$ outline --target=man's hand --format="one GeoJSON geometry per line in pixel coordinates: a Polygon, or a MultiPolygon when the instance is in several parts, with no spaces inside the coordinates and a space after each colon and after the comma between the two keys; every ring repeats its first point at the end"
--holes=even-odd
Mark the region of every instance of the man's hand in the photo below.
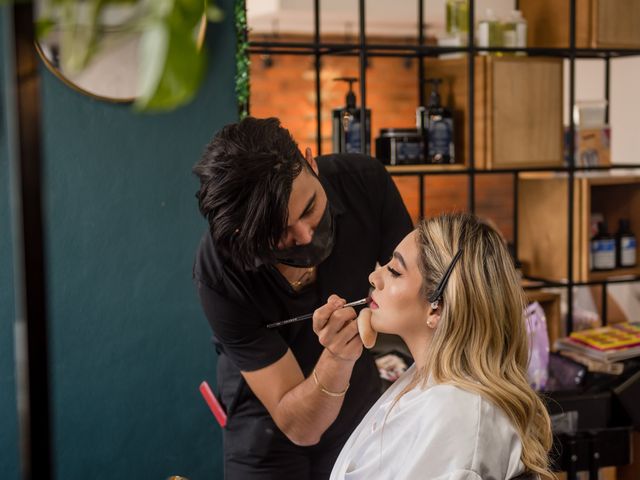
{"type": "Polygon", "coordinates": [[[336,295],[331,295],[326,304],[316,310],[313,315],[313,330],[317,335],[321,344],[334,356],[341,360],[354,362],[361,356],[363,349],[363,345],[358,333],[357,324],[355,321],[356,313],[352,307],[342,308],[346,302],[345,300],[336,295]]]}
{"type": "Polygon", "coordinates": [[[250,388],[267,409],[278,427],[296,445],[308,446],[317,444],[325,431],[337,418],[345,397],[328,395],[318,387],[318,382],[329,392],[342,392],[348,388],[354,364],[363,352],[363,345],[357,330],[356,314],[353,308],[342,308],[346,301],[333,294],[326,304],[315,311],[313,317],[313,328],[325,350],[321,354],[315,366],[316,378],[311,375],[306,379],[293,353],[289,349],[281,359],[261,370],[241,372],[250,388]]]}

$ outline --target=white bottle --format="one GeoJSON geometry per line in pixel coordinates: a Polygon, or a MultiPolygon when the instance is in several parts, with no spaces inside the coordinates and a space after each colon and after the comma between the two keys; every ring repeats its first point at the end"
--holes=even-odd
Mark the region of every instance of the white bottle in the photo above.
{"type": "MultiPolygon", "coordinates": [[[[491,8],[487,8],[483,19],[478,22],[476,33],[476,42],[478,47],[483,48],[500,46],[497,41],[497,31],[499,27],[497,18],[491,8]]],[[[480,55],[487,55],[489,52],[480,52],[480,55]]]]}
{"type": "MultiPolygon", "coordinates": [[[[523,16],[521,10],[512,10],[510,17],[510,22],[514,24],[515,42],[515,48],[526,48],[527,44],[527,21],[523,16]]],[[[518,52],[518,55],[524,55],[524,52],[518,52]]]]}

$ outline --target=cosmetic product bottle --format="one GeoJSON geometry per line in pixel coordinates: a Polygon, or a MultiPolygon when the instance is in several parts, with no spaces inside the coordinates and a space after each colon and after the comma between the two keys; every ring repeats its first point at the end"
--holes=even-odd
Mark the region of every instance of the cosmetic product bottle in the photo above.
{"type": "MultiPolygon", "coordinates": [[[[526,48],[527,44],[528,24],[526,20],[523,16],[521,10],[514,10],[511,14],[511,22],[515,24],[516,36],[516,48],[526,48]]],[[[524,55],[524,52],[519,52],[519,54],[524,55]]]]}
{"type": "Polygon", "coordinates": [[[440,78],[432,78],[425,81],[432,84],[432,91],[426,109],[424,123],[424,128],[427,140],[426,149],[425,163],[438,164],[448,164],[455,163],[454,134],[453,116],[451,110],[441,105],[441,99],[438,88],[442,81],[440,78]]]}
{"type": "Polygon", "coordinates": [[[467,37],[469,29],[469,25],[468,21],[469,17],[469,0],[446,0],[446,31],[449,36],[455,36],[461,40],[462,45],[466,45],[467,37]]]}
{"type": "Polygon", "coordinates": [[[634,267],[636,264],[636,238],[630,229],[630,223],[628,219],[619,219],[619,227],[616,236],[616,263],[618,268],[623,268],[634,267]]]}
{"type": "MultiPolygon", "coordinates": [[[[527,39],[527,23],[523,16],[521,11],[517,10],[513,10],[510,14],[506,22],[502,23],[502,30],[503,46],[510,48],[525,48],[527,39]]],[[[524,55],[524,52],[517,52],[516,55],[524,55]]]]}
{"type": "Polygon", "coordinates": [[[615,268],[616,264],[616,241],[608,232],[605,222],[598,222],[598,231],[592,238],[590,244],[592,270],[610,270],[615,268]]]}
{"type": "MultiPolygon", "coordinates": [[[[477,46],[481,48],[494,47],[499,47],[504,46],[503,41],[502,26],[492,9],[487,8],[485,12],[484,18],[478,22],[476,33],[476,40],[477,46]]],[[[487,54],[500,56],[501,52],[481,52],[482,56],[487,54]]]]}
{"type": "Polygon", "coordinates": [[[424,148],[423,137],[421,133],[418,129],[405,129],[389,128],[387,129],[381,129],[379,137],[375,139],[376,149],[376,158],[388,165],[419,164],[423,163],[424,155],[424,148]]]}
{"type": "MultiPolygon", "coordinates": [[[[343,81],[349,83],[349,89],[346,95],[345,107],[332,110],[332,127],[333,149],[334,153],[361,153],[361,110],[356,104],[356,97],[353,91],[353,84],[358,79],[351,77],[343,77],[339,78],[335,78],[334,81],[343,81]]],[[[366,109],[366,136],[365,140],[366,150],[366,154],[370,154],[370,147],[371,139],[370,134],[371,114],[370,109],[366,109]]]]}

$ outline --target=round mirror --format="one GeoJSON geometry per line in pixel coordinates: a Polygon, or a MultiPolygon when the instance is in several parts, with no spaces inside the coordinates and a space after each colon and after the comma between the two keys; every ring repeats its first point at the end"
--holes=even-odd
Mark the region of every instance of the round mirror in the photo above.
{"type": "MultiPolygon", "coordinates": [[[[80,2],[64,10],[49,0],[41,0],[36,3],[38,39],[35,46],[46,67],[68,86],[93,98],[118,103],[130,103],[136,99],[138,90],[140,62],[139,48],[143,35],[140,25],[144,23],[142,2],[80,2]]],[[[207,24],[206,17],[204,13],[194,33],[198,48],[202,48],[207,24]]]]}

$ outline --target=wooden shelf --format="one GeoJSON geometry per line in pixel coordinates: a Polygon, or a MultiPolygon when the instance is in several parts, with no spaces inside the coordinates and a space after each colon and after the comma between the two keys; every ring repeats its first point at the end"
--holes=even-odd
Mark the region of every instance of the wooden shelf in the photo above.
{"type": "Polygon", "coordinates": [[[391,175],[399,173],[417,173],[415,174],[423,173],[427,174],[436,171],[460,171],[466,169],[465,165],[459,164],[417,164],[413,165],[387,165],[386,168],[391,175]]]}
{"type": "MultiPolygon", "coordinates": [[[[518,225],[519,244],[518,257],[522,262],[525,275],[559,281],[567,280],[568,252],[568,184],[566,176],[523,175],[519,180],[518,225]]],[[[607,271],[590,271],[591,214],[600,212],[604,217],[609,233],[615,233],[619,218],[629,219],[632,232],[640,232],[640,176],[595,175],[574,177],[573,210],[573,280],[579,282],[603,281],[624,275],[631,276],[640,276],[640,264],[633,268],[618,269],[607,271]]]]}

